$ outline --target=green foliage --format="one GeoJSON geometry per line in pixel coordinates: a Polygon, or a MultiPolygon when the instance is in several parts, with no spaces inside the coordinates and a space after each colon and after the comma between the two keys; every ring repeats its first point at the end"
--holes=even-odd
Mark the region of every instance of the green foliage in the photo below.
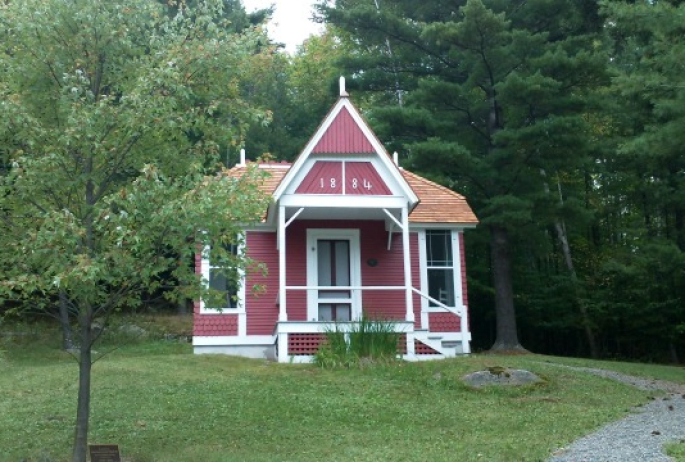
{"type": "Polygon", "coordinates": [[[314,360],[316,364],[323,368],[353,367],[354,366],[363,367],[370,364],[393,362],[398,358],[398,343],[401,335],[395,332],[395,324],[391,321],[371,319],[364,316],[360,321],[342,324],[336,323],[333,328],[326,331],[324,344],[320,347],[315,356],[314,360]]]}
{"type": "MultiPolygon", "coordinates": [[[[211,242],[233,242],[243,226],[260,220],[266,203],[257,186],[262,177],[255,169],[239,179],[218,168],[220,146],[238,145],[249,124],[265,116],[241,97],[241,85],[259,52],[257,44],[263,35],[249,29],[238,35],[228,26],[222,0],[200,0],[181,14],[169,14],[159,3],[142,0],[92,1],[28,0],[20,2],[0,1],[3,45],[0,55],[0,138],[10,149],[11,169],[0,178],[0,259],[1,263],[0,298],[22,302],[16,311],[56,314],[50,300],[63,295],[69,316],[75,321],[81,373],[74,461],[84,461],[88,414],[88,384],[92,347],[101,335],[92,325],[99,317],[105,327],[113,312],[140,305],[142,296],[160,290],[171,299],[210,296],[188,260],[211,242]]],[[[234,268],[247,268],[250,262],[241,254],[230,260],[234,268]]]]}

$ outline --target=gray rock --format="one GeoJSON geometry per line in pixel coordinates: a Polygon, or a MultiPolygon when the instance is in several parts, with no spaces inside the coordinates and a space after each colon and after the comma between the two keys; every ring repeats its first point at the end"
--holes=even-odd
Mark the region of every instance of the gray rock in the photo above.
{"type": "Polygon", "coordinates": [[[487,370],[475,372],[467,375],[462,378],[465,383],[474,387],[480,387],[492,385],[517,386],[540,382],[543,380],[540,377],[530,371],[524,370],[512,369],[500,367],[492,367],[487,370]]]}

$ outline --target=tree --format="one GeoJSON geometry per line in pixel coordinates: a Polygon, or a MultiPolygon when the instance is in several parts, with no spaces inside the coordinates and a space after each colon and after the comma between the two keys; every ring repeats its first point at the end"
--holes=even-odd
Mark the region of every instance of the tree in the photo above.
{"type": "Polygon", "coordinates": [[[600,287],[606,308],[623,324],[623,332],[617,332],[618,341],[624,349],[633,348],[633,355],[652,356],[657,350],[668,351],[674,363],[678,361],[678,348],[685,344],[684,332],[685,266],[685,157],[683,153],[685,114],[685,79],[682,72],[682,63],[685,58],[685,43],[683,39],[685,6],[682,2],[661,1],[657,2],[605,2],[603,12],[607,17],[607,31],[610,37],[614,78],[610,96],[614,101],[610,108],[616,144],[614,156],[602,160],[609,173],[596,179],[603,193],[603,204],[607,210],[602,225],[607,251],[606,263],[602,268],[605,284],[600,287]]]}
{"type": "MultiPolygon", "coordinates": [[[[20,2],[2,0],[0,24],[5,41],[0,56],[0,134],[10,148],[10,170],[0,178],[0,257],[6,264],[0,287],[0,294],[9,299],[60,294],[77,326],[79,381],[73,461],[86,461],[93,345],[102,332],[93,330],[94,320],[100,319],[104,327],[115,310],[139,304],[141,292],[154,290],[166,283],[161,276],[170,272],[176,284],[167,291],[168,296],[211,297],[192,268],[178,263],[178,256],[191,254],[209,244],[236,243],[239,225],[259,221],[264,204],[258,192],[256,171],[236,180],[215,171],[219,145],[237,145],[250,122],[263,116],[240,97],[240,83],[256,53],[255,34],[233,34],[223,25],[221,1],[204,0],[182,14],[168,15],[158,3],[144,0],[27,0],[20,2]]],[[[230,263],[232,273],[248,264],[244,256],[222,255],[230,263]]],[[[36,307],[24,305],[15,311],[25,313],[36,307]]],[[[212,252],[222,253],[223,246],[215,245],[212,252]]]]}
{"type": "MultiPolygon", "coordinates": [[[[554,214],[540,215],[551,198],[545,189],[549,176],[574,171],[588,161],[585,139],[588,127],[583,118],[589,90],[605,82],[605,59],[593,50],[585,19],[593,14],[592,5],[564,0],[511,1],[473,0],[457,2],[451,10],[440,2],[432,2],[341,0],[332,8],[321,7],[325,17],[354,36],[362,49],[356,61],[350,63],[366,88],[383,91],[393,103],[391,107],[374,109],[374,116],[382,121],[383,135],[392,137],[410,155],[406,163],[444,184],[458,189],[471,200],[482,223],[488,230],[497,330],[494,350],[519,350],[512,273],[512,236],[522,232],[529,233],[535,222],[555,223],[559,219],[554,214]],[[398,85],[406,95],[404,108],[394,103],[398,85]]],[[[557,206],[555,213],[562,213],[564,209],[557,206]]]]}

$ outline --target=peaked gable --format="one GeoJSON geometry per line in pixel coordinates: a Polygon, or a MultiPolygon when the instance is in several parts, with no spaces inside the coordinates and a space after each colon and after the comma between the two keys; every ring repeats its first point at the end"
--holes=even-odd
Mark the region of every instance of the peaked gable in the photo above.
{"type": "Polygon", "coordinates": [[[319,154],[363,154],[376,152],[373,146],[352,116],[347,108],[343,106],[330,124],[321,138],[312,150],[312,153],[319,154]]]}
{"type": "MultiPolygon", "coordinates": [[[[403,194],[407,199],[410,210],[418,203],[418,198],[401,173],[386,150],[356,108],[349,100],[346,94],[341,93],[341,97],[326,116],[317,130],[295,161],[292,167],[274,193],[274,198],[277,203],[311,156],[340,156],[353,155],[372,156],[379,161],[379,166],[392,177],[393,182],[401,189],[403,194]]],[[[373,188],[373,193],[379,190],[373,188]]]]}

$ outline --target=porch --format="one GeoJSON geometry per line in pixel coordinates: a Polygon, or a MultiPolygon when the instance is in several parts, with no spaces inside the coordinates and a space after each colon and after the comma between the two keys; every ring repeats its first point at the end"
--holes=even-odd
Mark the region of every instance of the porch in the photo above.
{"type": "MultiPolygon", "coordinates": [[[[402,319],[374,318],[375,313],[362,313],[358,318],[348,321],[278,321],[274,330],[275,348],[275,357],[279,362],[310,363],[318,350],[326,340],[326,334],[332,332],[341,332],[347,334],[358,331],[358,323],[362,316],[368,316],[373,320],[388,323],[389,330],[398,334],[398,357],[410,361],[441,359],[470,353],[471,334],[469,333],[465,307],[459,309],[448,306],[411,286],[410,291],[430,303],[429,313],[443,313],[459,317],[459,331],[445,332],[431,331],[427,329],[416,328],[418,322],[402,319]]],[[[407,291],[405,286],[340,286],[335,289],[354,293],[384,291],[407,291]]],[[[297,291],[316,292],[330,289],[330,286],[287,286],[286,291],[297,291]]],[[[423,313],[424,319],[428,313],[423,313]]]]}

